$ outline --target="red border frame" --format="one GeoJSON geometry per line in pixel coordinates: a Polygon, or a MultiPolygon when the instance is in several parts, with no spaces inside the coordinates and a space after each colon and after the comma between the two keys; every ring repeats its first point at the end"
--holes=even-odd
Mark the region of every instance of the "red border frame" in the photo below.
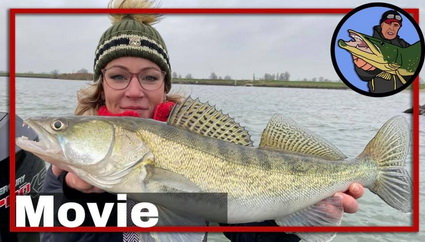
{"type": "MultiPolygon", "coordinates": [[[[318,232],[419,232],[419,86],[419,77],[417,77],[413,83],[413,191],[414,195],[413,204],[413,222],[412,226],[352,226],[330,227],[287,227],[265,226],[233,226],[229,227],[219,226],[207,227],[203,226],[199,227],[179,227],[175,226],[171,227],[154,227],[150,228],[126,227],[107,227],[103,228],[95,227],[80,227],[76,228],[56,227],[16,227],[16,196],[14,192],[15,182],[15,156],[10,155],[10,227],[12,232],[125,232],[205,232],[318,232]]],[[[9,25],[10,33],[9,37],[10,53],[9,63],[10,69],[10,154],[15,154],[15,138],[16,134],[15,125],[16,120],[15,116],[16,112],[15,95],[16,90],[15,79],[16,75],[15,71],[16,59],[15,31],[16,25],[15,19],[17,14],[95,14],[128,13],[169,14],[282,14],[346,14],[353,9],[344,8],[334,9],[328,8],[306,9],[300,8],[256,9],[248,8],[244,9],[238,8],[229,8],[225,9],[221,8],[209,9],[183,8],[131,9],[43,9],[10,9],[9,14],[9,25]]],[[[415,8],[403,9],[411,14],[414,19],[419,23],[419,9],[415,8]]]]}

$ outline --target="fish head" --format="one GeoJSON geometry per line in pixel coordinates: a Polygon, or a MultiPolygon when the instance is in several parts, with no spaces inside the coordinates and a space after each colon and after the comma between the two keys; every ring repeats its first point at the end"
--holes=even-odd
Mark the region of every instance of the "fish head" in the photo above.
{"type": "Polygon", "coordinates": [[[121,117],[79,116],[72,116],[68,117],[31,118],[24,121],[24,125],[31,127],[38,135],[38,141],[33,141],[23,137],[16,138],[16,144],[23,149],[28,151],[38,156],[44,160],[65,170],[71,171],[87,182],[105,190],[111,189],[130,173],[132,168],[139,163],[152,160],[153,155],[135,130],[138,125],[136,125],[134,119],[121,117]]]}
{"type": "Polygon", "coordinates": [[[38,140],[35,141],[29,140],[25,137],[20,137],[16,139],[16,144],[23,149],[28,151],[38,156],[48,162],[63,168],[68,168],[74,166],[94,165],[105,159],[110,151],[114,138],[114,127],[109,123],[101,120],[97,120],[81,117],[69,117],[47,118],[43,117],[41,118],[31,118],[24,121],[24,125],[32,128],[38,135],[38,140]]]}
{"type": "Polygon", "coordinates": [[[372,65],[384,71],[391,72],[399,68],[400,66],[399,47],[386,42],[381,39],[370,36],[357,32],[353,30],[348,30],[349,34],[352,39],[349,41],[345,41],[341,39],[338,42],[338,46],[348,51],[354,56],[362,59],[372,65]]]}

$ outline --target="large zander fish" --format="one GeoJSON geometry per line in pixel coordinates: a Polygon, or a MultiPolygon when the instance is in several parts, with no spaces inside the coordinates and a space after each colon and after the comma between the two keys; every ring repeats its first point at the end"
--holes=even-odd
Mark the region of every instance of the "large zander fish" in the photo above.
{"type": "MultiPolygon", "coordinates": [[[[237,223],[271,220],[282,226],[336,226],[340,224],[343,211],[339,198],[332,195],[339,191],[345,191],[352,183],[357,182],[370,189],[391,206],[404,212],[412,210],[411,178],[403,167],[410,143],[410,129],[405,119],[400,115],[386,122],[358,157],[349,159],[334,146],[322,138],[279,115],[273,116],[263,133],[259,147],[253,147],[248,132],[232,119],[208,104],[188,98],[184,103],[175,107],[166,123],[148,119],[115,117],[81,116],[29,119],[24,122],[39,134],[39,142],[17,137],[16,145],[35,154],[50,163],[73,172],[89,183],[112,193],[129,193],[129,198],[141,201],[152,200],[155,204],[184,215],[198,217],[209,221],[237,223]],[[159,193],[175,194],[168,199],[158,199],[142,194],[159,193]],[[221,208],[227,212],[224,217],[215,216],[221,208]],[[225,194],[225,200],[220,198],[220,194],[225,194]]],[[[334,234],[298,233],[305,240],[328,241],[334,234]]]]}

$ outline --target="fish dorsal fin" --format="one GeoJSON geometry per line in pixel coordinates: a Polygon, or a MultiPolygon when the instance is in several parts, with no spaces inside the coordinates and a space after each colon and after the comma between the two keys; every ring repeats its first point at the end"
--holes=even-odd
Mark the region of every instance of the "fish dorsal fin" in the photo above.
{"type": "Polygon", "coordinates": [[[259,147],[262,148],[275,150],[304,155],[310,155],[329,160],[339,160],[347,158],[346,156],[333,145],[323,138],[315,134],[311,131],[298,125],[295,121],[276,114],[270,120],[262,135],[259,147]]]}
{"type": "Polygon", "coordinates": [[[200,99],[193,99],[189,96],[182,104],[178,104],[173,108],[167,121],[168,124],[186,129],[198,134],[245,146],[253,146],[253,143],[247,130],[243,127],[227,114],[224,114],[208,103],[203,103],[198,100],[200,99]]]}

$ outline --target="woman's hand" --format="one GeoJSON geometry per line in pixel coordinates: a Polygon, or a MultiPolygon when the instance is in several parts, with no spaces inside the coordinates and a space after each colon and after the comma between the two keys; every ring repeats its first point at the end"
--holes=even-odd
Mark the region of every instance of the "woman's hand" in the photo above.
{"type": "Polygon", "coordinates": [[[344,208],[344,212],[349,213],[354,213],[358,211],[358,207],[359,207],[358,203],[356,199],[357,199],[363,196],[364,192],[364,187],[360,184],[356,183],[352,183],[354,184],[351,184],[347,191],[344,193],[340,192],[335,194],[335,196],[339,196],[341,198],[343,207],[344,208]]]}
{"type": "MultiPolygon", "coordinates": [[[[69,172],[65,175],[64,181],[68,186],[69,187],[77,190],[84,193],[100,193],[105,192],[101,189],[93,186],[84,181],[77,176],[71,172],[69,172]]],[[[53,173],[55,176],[59,176],[64,170],[54,165],[52,165],[52,169],[53,173]]]]}

